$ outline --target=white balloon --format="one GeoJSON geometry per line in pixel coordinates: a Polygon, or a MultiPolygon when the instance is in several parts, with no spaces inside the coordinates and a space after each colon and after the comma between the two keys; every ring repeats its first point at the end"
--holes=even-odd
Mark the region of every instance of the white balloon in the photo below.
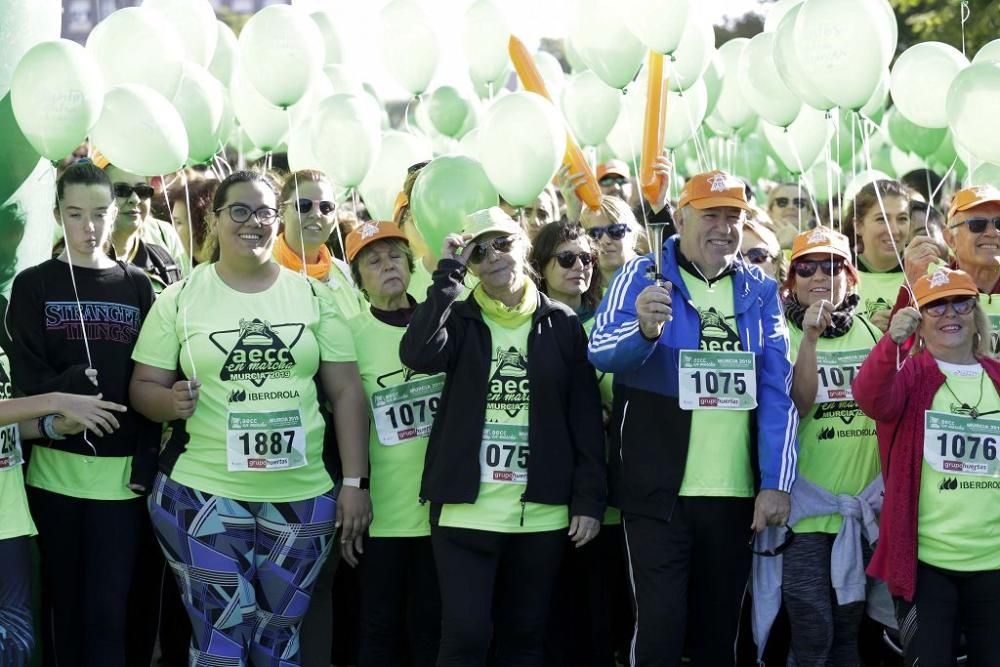
{"type": "Polygon", "coordinates": [[[641,154],[646,98],[645,86],[633,85],[627,89],[626,93],[622,98],[621,107],[618,118],[607,137],[607,143],[617,158],[630,163],[641,154]]]}
{"type": "Polygon", "coordinates": [[[218,38],[218,31],[215,26],[216,17],[214,9],[207,0],[143,0],[142,6],[155,10],[161,13],[166,23],[174,29],[181,40],[188,59],[203,67],[207,67],[212,60],[218,38]]]}
{"type": "Polygon", "coordinates": [[[761,32],[749,40],[737,62],[738,80],[742,94],[752,109],[766,121],[781,127],[786,127],[796,118],[802,105],[801,101],[783,82],[777,70],[773,55],[775,34],[771,32],[761,32]]]}
{"type": "Polygon", "coordinates": [[[864,169],[858,173],[848,181],[844,189],[844,193],[842,205],[842,210],[846,210],[850,202],[854,200],[859,192],[867,185],[882,180],[893,180],[889,175],[884,172],[877,170],[870,170],[864,169]]]}
{"type": "Polygon", "coordinates": [[[464,155],[480,162],[479,137],[480,130],[478,127],[465,134],[459,142],[458,153],[464,155]]]}
{"type": "Polygon", "coordinates": [[[235,115],[243,131],[256,146],[265,152],[274,150],[284,142],[289,128],[289,113],[273,105],[256,90],[244,73],[241,65],[234,70],[230,90],[230,98],[235,115]]]}
{"type": "Polygon", "coordinates": [[[89,134],[94,146],[113,164],[127,171],[146,177],[169,174],[181,168],[187,159],[188,149],[186,132],[180,116],[167,99],[151,88],[137,84],[123,84],[107,89],[101,116],[89,134]]]}
{"type": "Polygon", "coordinates": [[[176,92],[171,102],[179,114],[185,127],[188,140],[188,157],[191,164],[200,164],[206,162],[221,149],[221,133],[225,112],[225,89],[205,68],[190,62],[183,63],[182,76],[176,92]]]}
{"type": "Polygon", "coordinates": [[[323,171],[324,163],[317,157],[313,148],[313,117],[307,117],[300,123],[294,124],[287,145],[287,160],[291,171],[312,170],[323,171]]]}
{"type": "Polygon", "coordinates": [[[665,58],[665,70],[669,78],[669,86],[672,91],[686,90],[700,80],[709,66],[714,52],[715,42],[715,32],[712,23],[695,12],[690,15],[685,31],[677,48],[670,58],[665,58]]]}
{"type": "Polygon", "coordinates": [[[764,24],[764,32],[776,32],[781,21],[788,12],[793,8],[801,4],[805,0],[778,0],[768,9],[764,24]]]}
{"type": "Polygon", "coordinates": [[[726,125],[735,129],[739,129],[748,123],[754,116],[754,111],[744,98],[739,79],[738,63],[743,57],[743,51],[750,40],[746,38],[737,38],[731,40],[720,47],[719,52],[725,64],[725,73],[722,83],[722,88],[715,112],[726,125]]]}
{"type": "Polygon", "coordinates": [[[638,73],[646,51],[645,47],[624,24],[621,12],[608,10],[607,5],[601,0],[574,0],[569,10],[569,36],[576,51],[587,66],[598,74],[607,85],[622,90],[638,73]]]}
{"type": "Polygon", "coordinates": [[[226,88],[230,85],[234,69],[238,60],[238,43],[235,34],[229,26],[221,21],[216,21],[218,37],[214,54],[207,70],[220,81],[226,88]]]}
{"type": "Polygon", "coordinates": [[[685,31],[692,0],[622,0],[621,13],[627,28],[652,51],[664,54],[671,54],[676,50],[685,31]]]}
{"type": "Polygon", "coordinates": [[[322,100],[316,108],[313,129],[314,149],[325,165],[324,171],[334,183],[347,188],[357,187],[365,178],[378,152],[381,138],[380,116],[373,100],[368,95],[336,94],[322,100]]]}
{"type": "Polygon", "coordinates": [[[988,185],[996,187],[1000,187],[1000,165],[984,162],[976,167],[969,176],[971,186],[988,185]]]}
{"type": "Polygon", "coordinates": [[[714,134],[724,138],[728,138],[734,135],[736,130],[725,123],[720,116],[717,109],[705,118],[704,123],[714,134]]]}
{"type": "Polygon", "coordinates": [[[909,48],[897,58],[891,72],[891,91],[894,104],[902,115],[916,125],[929,128],[947,128],[946,100],[949,87],[959,72],[969,65],[969,61],[955,48],[940,42],[921,42],[909,48]]]}
{"type": "Polygon", "coordinates": [[[432,148],[425,138],[408,133],[396,131],[387,131],[382,134],[380,148],[377,156],[358,190],[368,209],[375,220],[391,220],[397,195],[401,189],[407,174],[407,169],[414,164],[432,158],[432,148]]]}
{"type": "Polygon", "coordinates": [[[343,63],[344,57],[343,39],[340,33],[339,23],[334,15],[329,10],[317,10],[310,13],[310,17],[315,24],[321,36],[324,49],[324,56],[321,62],[326,65],[343,63]]]}
{"type": "Polygon", "coordinates": [[[114,12],[94,27],[87,39],[86,47],[101,68],[107,87],[125,83],[135,83],[149,86],[169,99],[175,94],[181,73],[182,48],[180,38],[172,27],[165,23],[160,13],[145,7],[128,7],[114,12]]]}
{"type": "Polygon", "coordinates": [[[361,94],[366,92],[362,81],[354,69],[342,64],[328,64],[323,69],[325,75],[331,85],[333,93],[342,93],[361,94]]]}
{"type": "Polygon", "coordinates": [[[538,51],[533,55],[533,59],[542,77],[551,100],[559,100],[562,94],[563,87],[565,83],[565,75],[558,60],[550,53],[543,51],[538,51]]]}
{"type": "Polygon", "coordinates": [[[394,79],[413,95],[419,95],[426,90],[437,69],[439,59],[438,38],[431,21],[422,9],[411,0],[394,0],[382,9],[380,15],[382,26],[382,58],[385,68],[394,79]]]}
{"type": "Polygon", "coordinates": [[[506,17],[492,0],[476,0],[466,11],[463,17],[463,40],[464,50],[468,64],[470,77],[475,84],[484,85],[499,78],[509,64],[508,46],[510,30],[506,17]]]}
{"type": "Polygon", "coordinates": [[[996,39],[982,46],[976,54],[972,61],[974,64],[977,63],[989,62],[1000,63],[1000,39],[996,39]]]}
{"type": "Polygon", "coordinates": [[[862,108],[860,112],[863,117],[870,118],[885,109],[890,90],[891,82],[891,76],[889,70],[884,70],[877,87],[871,98],[862,108]]]}
{"type": "Polygon", "coordinates": [[[301,99],[320,70],[323,57],[322,39],[316,24],[302,11],[286,5],[270,5],[254,14],[243,28],[238,38],[240,58],[245,73],[254,87],[273,105],[286,109],[301,99]]]}
{"type": "Polygon", "coordinates": [[[666,127],[664,137],[664,147],[675,149],[689,140],[705,118],[708,101],[704,82],[699,80],[695,85],[683,92],[668,92],[666,127]]]}
{"type": "MultiPolygon", "coordinates": [[[[982,62],[968,67],[957,75],[948,92],[947,111],[956,149],[961,146],[978,161],[1000,163],[1000,133],[995,131],[997,119],[1000,115],[1000,64],[982,62]]],[[[962,156],[963,161],[968,165],[968,161],[962,156]]]]}
{"type": "Polygon", "coordinates": [[[789,89],[806,104],[814,108],[826,111],[837,105],[820,92],[806,74],[802,61],[797,51],[796,40],[796,32],[797,18],[801,9],[801,4],[792,4],[782,17],[775,32],[774,53],[775,64],[782,79],[789,89]]]}
{"type": "Polygon", "coordinates": [[[925,168],[925,162],[918,156],[901,150],[893,145],[890,150],[890,160],[896,174],[901,176],[913,170],[925,168]]]}
{"type": "Polygon", "coordinates": [[[805,173],[817,162],[833,135],[833,129],[824,112],[804,106],[798,117],[785,130],[766,122],[761,122],[765,135],[773,149],[787,170],[794,174],[805,173]]]}
{"type": "Polygon", "coordinates": [[[564,88],[561,102],[564,116],[574,136],[583,146],[596,146],[604,141],[619,116],[622,93],[609,87],[592,70],[586,70],[572,76],[564,88]]]}

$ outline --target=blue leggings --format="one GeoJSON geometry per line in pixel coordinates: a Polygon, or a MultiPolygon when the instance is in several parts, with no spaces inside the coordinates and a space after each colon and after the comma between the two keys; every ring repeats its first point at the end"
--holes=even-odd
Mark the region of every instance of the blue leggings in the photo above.
{"type": "Polygon", "coordinates": [[[299,667],[299,632],[317,576],[334,542],[335,502],[332,490],[314,499],[286,503],[242,502],[193,490],[160,473],[149,498],[149,507],[155,532],[169,564],[175,574],[193,630],[188,663],[193,667],[243,667],[251,663],[256,667],[299,667]]]}
{"type": "Polygon", "coordinates": [[[30,554],[30,538],[25,536],[0,540],[0,562],[3,568],[0,574],[0,664],[4,667],[22,667],[27,664],[34,645],[33,630],[33,621],[31,611],[31,584],[32,576],[30,554]]]}

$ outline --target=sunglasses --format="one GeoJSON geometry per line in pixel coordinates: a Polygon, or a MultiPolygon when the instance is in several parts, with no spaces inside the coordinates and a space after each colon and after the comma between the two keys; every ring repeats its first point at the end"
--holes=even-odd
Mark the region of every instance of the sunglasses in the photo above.
{"type": "Polygon", "coordinates": [[[134,193],[141,199],[149,199],[153,197],[154,193],[154,188],[147,184],[139,184],[133,185],[123,182],[117,182],[113,184],[114,195],[119,198],[127,199],[134,193]]]}
{"type": "Polygon", "coordinates": [[[322,200],[315,201],[307,198],[300,198],[296,200],[290,200],[284,203],[292,205],[299,214],[304,215],[309,213],[316,204],[321,215],[328,215],[336,210],[336,204],[330,201],[322,200]]]}
{"type": "Polygon", "coordinates": [[[795,198],[779,197],[775,199],[775,204],[780,208],[787,208],[790,204],[800,209],[804,209],[807,204],[807,200],[800,198],[795,198]]]}
{"type": "Polygon", "coordinates": [[[587,230],[587,234],[593,239],[599,241],[606,233],[611,240],[619,241],[623,239],[629,230],[628,224],[618,223],[600,227],[593,227],[587,230]]]}
{"type": "Polygon", "coordinates": [[[752,248],[743,253],[746,260],[753,264],[757,265],[765,263],[772,259],[772,255],[766,249],[757,247],[759,248],[752,248]]]}
{"type": "Polygon", "coordinates": [[[754,549],[754,545],[757,533],[752,530],[748,546],[753,554],[764,557],[774,557],[780,555],[790,547],[794,540],[795,534],[790,527],[786,527],[785,537],[783,543],[772,549],[760,551],[754,549]]]}
{"type": "Polygon", "coordinates": [[[936,301],[932,305],[926,306],[921,311],[932,317],[937,318],[942,317],[948,309],[949,305],[956,315],[966,315],[973,311],[977,303],[977,299],[973,297],[962,297],[953,299],[936,301]]]}
{"type": "Polygon", "coordinates": [[[797,260],[792,263],[792,268],[798,277],[807,278],[812,276],[816,273],[817,269],[821,269],[824,274],[828,276],[833,276],[838,275],[844,270],[845,264],[845,260],[841,258],[826,260],[797,260]]]}
{"type": "Polygon", "coordinates": [[[278,216],[278,210],[270,207],[264,206],[257,209],[253,209],[244,204],[237,203],[215,209],[214,213],[218,214],[222,211],[228,211],[229,215],[233,222],[240,224],[248,222],[251,217],[255,217],[261,226],[269,226],[273,224],[278,216]]]}
{"type": "Polygon", "coordinates": [[[563,269],[570,269],[575,265],[578,258],[584,268],[593,264],[594,258],[593,254],[586,252],[576,252],[567,250],[555,254],[552,256],[563,269]]]}
{"type": "Polygon", "coordinates": [[[616,185],[623,185],[628,182],[628,178],[618,175],[610,175],[602,177],[599,181],[599,185],[606,187],[616,185]]]}
{"type": "Polygon", "coordinates": [[[491,247],[497,254],[508,254],[511,250],[517,238],[513,235],[495,237],[488,241],[479,242],[474,244],[474,249],[469,258],[469,262],[473,264],[478,264],[485,260],[487,253],[491,247]]]}
{"type": "Polygon", "coordinates": [[[973,233],[979,234],[985,232],[987,226],[991,223],[998,232],[1000,232],[1000,217],[990,219],[984,218],[972,218],[949,226],[950,230],[963,225],[967,225],[970,231],[973,233]]]}

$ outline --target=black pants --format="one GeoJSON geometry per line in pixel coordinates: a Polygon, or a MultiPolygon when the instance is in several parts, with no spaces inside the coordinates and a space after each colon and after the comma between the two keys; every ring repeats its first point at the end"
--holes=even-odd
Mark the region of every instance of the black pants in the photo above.
{"type": "Polygon", "coordinates": [[[31,538],[26,535],[0,540],[0,615],[0,664],[4,667],[23,667],[27,665],[34,647],[33,622],[31,605],[32,573],[30,549],[31,538]]]}
{"type": "Polygon", "coordinates": [[[545,667],[615,667],[615,651],[626,646],[631,637],[634,624],[628,589],[628,578],[622,529],[620,525],[602,525],[598,538],[578,550],[570,541],[567,546],[565,559],[558,578],[557,587],[548,626],[545,667]]]}
{"type": "MultiPolygon", "coordinates": [[[[334,582],[340,559],[340,537],[338,533],[329,555],[322,566],[314,587],[309,607],[303,619],[300,634],[300,659],[302,667],[328,667],[331,663],[334,638],[334,582]]],[[[338,626],[336,631],[340,632],[344,629],[338,626]]]]}
{"type": "Polygon", "coordinates": [[[366,538],[360,565],[361,602],[359,667],[397,667],[405,663],[404,656],[409,655],[412,667],[433,667],[437,658],[441,626],[441,606],[431,540],[428,536],[408,538],[366,538]]]}
{"type": "Polygon", "coordinates": [[[42,646],[45,667],[126,667],[126,623],[129,591],[143,523],[149,521],[143,498],[115,501],[85,500],[28,487],[29,502],[39,533],[38,541],[41,563],[42,646]]]}
{"type": "Polygon", "coordinates": [[[897,598],[896,607],[906,666],[943,667],[955,665],[959,649],[959,637],[964,633],[969,667],[1000,667],[1000,645],[997,641],[997,634],[1000,629],[1000,570],[977,572],[959,572],[941,569],[919,562],[917,569],[917,581],[916,592],[912,604],[897,598]]]}
{"type": "Polygon", "coordinates": [[[674,666],[680,664],[687,634],[694,665],[723,667],[735,664],[735,644],[739,629],[740,611],[749,576],[751,555],[748,544],[753,513],[753,498],[679,497],[669,522],[626,513],[622,515],[634,599],[636,623],[630,653],[630,663],[633,667],[674,666]]]}
{"type": "Polygon", "coordinates": [[[565,530],[520,534],[508,534],[448,527],[432,526],[432,542],[442,600],[442,633],[438,661],[438,667],[481,667],[486,664],[492,636],[495,648],[492,666],[497,667],[543,667],[545,632],[556,580],[568,538],[565,530]]]}
{"type": "MultiPolygon", "coordinates": [[[[861,623],[864,615],[865,601],[842,605],[838,604],[831,580],[831,553],[836,534],[818,533],[796,533],[795,539],[783,555],[783,569],[782,592],[790,623],[791,635],[791,649],[796,667],[858,667],[861,663],[858,644],[861,623]]],[[[871,549],[864,543],[863,550],[866,564],[870,558],[871,549]]]]}

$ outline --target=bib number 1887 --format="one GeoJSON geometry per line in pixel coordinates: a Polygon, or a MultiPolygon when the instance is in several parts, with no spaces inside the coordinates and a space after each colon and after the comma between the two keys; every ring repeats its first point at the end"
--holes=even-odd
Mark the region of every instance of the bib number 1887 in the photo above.
{"type": "Polygon", "coordinates": [[[239,438],[243,445],[246,457],[255,454],[261,456],[269,454],[275,455],[290,454],[293,450],[295,430],[264,432],[258,431],[253,434],[252,443],[250,433],[242,433],[239,438]]]}

